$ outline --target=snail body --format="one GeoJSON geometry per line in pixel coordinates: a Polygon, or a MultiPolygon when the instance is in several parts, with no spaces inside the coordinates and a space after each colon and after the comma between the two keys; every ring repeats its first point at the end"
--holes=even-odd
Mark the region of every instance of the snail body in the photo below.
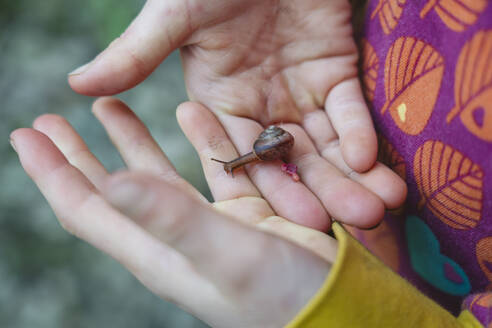
{"type": "Polygon", "coordinates": [[[224,164],[224,170],[228,173],[233,173],[233,170],[251,162],[260,161],[271,161],[285,157],[292,148],[294,144],[294,138],[290,133],[279,127],[271,125],[260,134],[254,143],[252,151],[233,160],[228,162],[223,161],[212,158],[213,160],[224,164]]]}

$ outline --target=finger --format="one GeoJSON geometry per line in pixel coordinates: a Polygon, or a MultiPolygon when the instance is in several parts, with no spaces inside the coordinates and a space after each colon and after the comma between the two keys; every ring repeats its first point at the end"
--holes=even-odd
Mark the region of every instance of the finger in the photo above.
{"type": "MultiPolygon", "coordinates": [[[[262,161],[252,164],[246,165],[246,170],[249,176],[262,195],[272,207],[277,215],[287,218],[293,222],[319,230],[326,231],[331,226],[331,219],[318,198],[302,183],[295,182],[290,176],[281,171],[281,163],[280,159],[275,161],[262,161]]],[[[227,115],[220,115],[219,119],[223,125],[235,146],[242,155],[251,151],[254,142],[263,129],[259,124],[249,119],[227,115]]]]}
{"type": "Polygon", "coordinates": [[[169,182],[194,196],[205,201],[205,198],[191,185],[179,175],[174,167],[153,138],[146,127],[131,110],[131,109],[118,99],[109,97],[105,97],[97,100],[93,105],[93,111],[95,115],[103,125],[111,140],[121,155],[130,170],[147,172],[155,175],[164,180],[169,182]]]}
{"type": "MultiPolygon", "coordinates": [[[[104,190],[105,197],[116,207],[160,240],[173,247],[190,259],[197,271],[201,273],[214,282],[216,286],[227,294],[237,295],[238,291],[243,292],[247,288],[248,293],[260,287],[264,288],[279,276],[288,275],[295,265],[296,271],[309,268],[310,274],[327,270],[330,265],[310,252],[284,240],[251,228],[221,215],[210,207],[196,201],[168,184],[148,176],[129,173],[121,173],[112,177],[104,190]]],[[[271,293],[280,293],[277,289],[271,293]]]]}
{"type": "Polygon", "coordinates": [[[161,149],[155,141],[146,127],[131,110],[131,109],[118,99],[109,97],[103,97],[95,101],[92,108],[94,114],[104,127],[112,142],[118,150],[124,161],[130,170],[144,171],[158,175],[170,171],[175,172],[175,169],[161,149]]]}
{"type": "Polygon", "coordinates": [[[348,166],[358,172],[363,172],[369,169],[374,165],[377,155],[377,138],[367,106],[364,100],[358,79],[353,78],[340,83],[331,90],[326,99],[325,105],[325,109],[331,122],[339,137],[343,157],[348,166]]]}
{"type": "Polygon", "coordinates": [[[323,154],[327,149],[340,147],[339,139],[337,134],[332,125],[325,111],[320,109],[305,114],[302,122],[302,126],[309,137],[313,143],[319,154],[323,154]]]}
{"type": "Polygon", "coordinates": [[[213,203],[213,207],[219,212],[251,226],[255,226],[268,217],[274,216],[275,214],[265,199],[258,197],[240,197],[242,198],[231,199],[213,203]]]}
{"type": "Polygon", "coordinates": [[[334,263],[337,252],[337,242],[325,233],[296,224],[274,214],[269,205],[263,198],[253,197],[242,197],[244,198],[234,199],[213,203],[214,208],[220,212],[244,223],[264,230],[284,238],[293,242],[300,246],[310,250],[321,257],[325,259],[330,263],[334,263]]]}
{"type": "Polygon", "coordinates": [[[145,79],[174,49],[178,48],[187,37],[192,33],[192,29],[189,12],[184,1],[171,1],[147,1],[139,15],[121,36],[112,42],[109,47],[89,63],[69,74],[69,83],[75,91],[85,95],[98,96],[115,94],[133,87],[145,79]]]}
{"type": "Polygon", "coordinates": [[[242,171],[235,172],[233,176],[225,174],[222,164],[216,162],[211,160],[212,158],[226,160],[234,159],[238,156],[237,151],[222,127],[212,112],[200,104],[188,102],[179,106],[177,112],[177,119],[184,133],[199,155],[206,179],[215,201],[220,201],[245,197],[259,197],[260,194],[247,175],[242,171]]]}
{"type": "Polygon", "coordinates": [[[68,122],[63,117],[52,114],[46,114],[37,118],[33,123],[33,127],[37,130],[43,133],[50,138],[71,164],[80,170],[90,181],[94,185],[99,188],[106,177],[108,173],[102,164],[97,159],[88,148],[84,141],[68,122]]]}
{"type": "Polygon", "coordinates": [[[282,126],[293,135],[296,141],[289,157],[290,161],[297,165],[302,181],[321,201],[326,209],[335,219],[344,223],[361,227],[370,227],[375,225],[383,217],[384,211],[384,203],[379,197],[359,183],[350,179],[335,166],[319,155],[311,141],[302,128],[294,124],[287,124],[282,126]]]}
{"type": "Polygon", "coordinates": [[[321,155],[352,180],[360,184],[375,194],[383,201],[386,208],[389,209],[394,209],[399,207],[405,200],[407,193],[407,187],[404,181],[394,172],[389,168],[377,161],[375,164],[370,170],[363,173],[359,173],[352,170],[345,162],[341,153],[340,147],[327,147],[321,155]]]}
{"type": "Polygon", "coordinates": [[[181,300],[183,291],[195,287],[194,292],[201,293],[200,283],[206,283],[197,279],[195,274],[189,268],[189,264],[180,254],[158,241],[109,205],[96,191],[94,187],[79,170],[71,165],[48,137],[37,131],[30,129],[18,129],[11,134],[11,140],[18,153],[21,163],[27,174],[31,177],[52,207],[60,222],[65,229],[86,241],[116,259],[136,275],[139,280],[156,293],[181,300]],[[173,283],[159,284],[159,281],[172,281],[173,283]],[[162,279],[158,281],[155,277],[162,279]]]}
{"type": "Polygon", "coordinates": [[[326,260],[330,263],[334,263],[336,259],[338,244],[336,240],[330,237],[325,233],[296,224],[278,216],[270,216],[260,221],[256,226],[264,230],[287,239],[299,245],[300,246],[310,250],[326,260]]]}
{"type": "Polygon", "coordinates": [[[249,225],[252,225],[293,242],[300,246],[310,250],[331,263],[335,262],[337,251],[337,242],[325,233],[296,224],[274,214],[267,202],[263,198],[253,197],[244,197],[242,198],[213,203],[215,209],[222,213],[249,225]]]}
{"type": "Polygon", "coordinates": [[[337,136],[325,112],[317,110],[304,116],[303,126],[321,156],[326,159],[338,169],[350,178],[364,186],[380,197],[383,201],[386,208],[391,209],[400,206],[406,197],[406,185],[395,173],[385,166],[377,162],[369,171],[362,173],[358,173],[349,167],[343,158],[337,136]]]}

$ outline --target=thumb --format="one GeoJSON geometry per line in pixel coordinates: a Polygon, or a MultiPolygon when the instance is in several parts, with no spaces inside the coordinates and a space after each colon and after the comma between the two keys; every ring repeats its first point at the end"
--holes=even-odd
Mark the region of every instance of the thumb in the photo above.
{"type": "Polygon", "coordinates": [[[141,82],[174,50],[182,45],[192,32],[189,12],[186,6],[186,1],[174,0],[149,0],[136,18],[122,35],[114,41],[92,61],[69,74],[68,81],[73,90],[84,95],[96,96],[112,95],[130,89],[141,82]]]}

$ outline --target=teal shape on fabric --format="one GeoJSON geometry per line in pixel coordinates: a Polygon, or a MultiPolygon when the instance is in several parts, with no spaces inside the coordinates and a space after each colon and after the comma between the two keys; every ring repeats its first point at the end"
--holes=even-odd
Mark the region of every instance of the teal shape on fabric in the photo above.
{"type": "Polygon", "coordinates": [[[416,216],[408,216],[405,225],[406,238],[412,267],[424,280],[440,290],[449,294],[461,296],[469,293],[471,288],[469,280],[462,268],[455,262],[448,257],[440,253],[440,245],[435,235],[425,222],[416,216]]]}

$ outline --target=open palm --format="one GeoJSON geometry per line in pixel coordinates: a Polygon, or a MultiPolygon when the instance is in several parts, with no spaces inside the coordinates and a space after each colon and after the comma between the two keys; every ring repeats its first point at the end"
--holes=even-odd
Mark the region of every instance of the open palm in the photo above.
{"type": "MultiPolygon", "coordinates": [[[[56,115],[43,115],[34,122],[34,129],[21,129],[14,132],[11,137],[24,168],[43,193],[66,229],[118,260],[155,294],[176,303],[214,327],[282,327],[295,316],[321,285],[328,273],[337,253],[337,242],[324,233],[295,224],[277,215],[245,176],[231,183],[222,183],[209,176],[212,191],[230,196],[210,205],[196,190],[180,177],[144,126],[124,104],[114,99],[105,98],[95,103],[94,112],[104,126],[128,167],[128,171],[110,175],[66,120],[56,115]]],[[[186,104],[179,109],[181,125],[187,134],[192,131],[203,140],[213,139],[215,135],[225,135],[220,125],[210,112],[192,104],[186,104]]],[[[192,139],[194,145],[199,152],[202,144],[192,139]]]]}
{"type": "Polygon", "coordinates": [[[149,0],[140,14],[121,37],[115,41],[93,61],[70,76],[69,81],[74,90],[87,95],[105,95],[114,94],[132,87],[144,80],[172,51],[179,48],[182,54],[186,85],[191,100],[199,102],[214,112],[238,151],[242,154],[249,151],[253,140],[267,124],[282,123],[296,132],[297,151],[289,159],[298,166],[303,183],[293,186],[287,183],[286,178],[269,166],[257,166],[247,169],[248,174],[261,193],[278,213],[300,223],[319,229],[326,229],[329,225],[329,218],[319,219],[320,213],[326,211],[338,220],[363,227],[374,225],[382,216],[385,208],[393,208],[401,204],[407,192],[402,181],[387,168],[375,162],[377,150],[376,136],[357,76],[357,49],[353,40],[350,21],[351,9],[347,0],[271,0],[191,1],[149,0]],[[292,206],[284,213],[279,203],[291,201],[292,206]]]}

